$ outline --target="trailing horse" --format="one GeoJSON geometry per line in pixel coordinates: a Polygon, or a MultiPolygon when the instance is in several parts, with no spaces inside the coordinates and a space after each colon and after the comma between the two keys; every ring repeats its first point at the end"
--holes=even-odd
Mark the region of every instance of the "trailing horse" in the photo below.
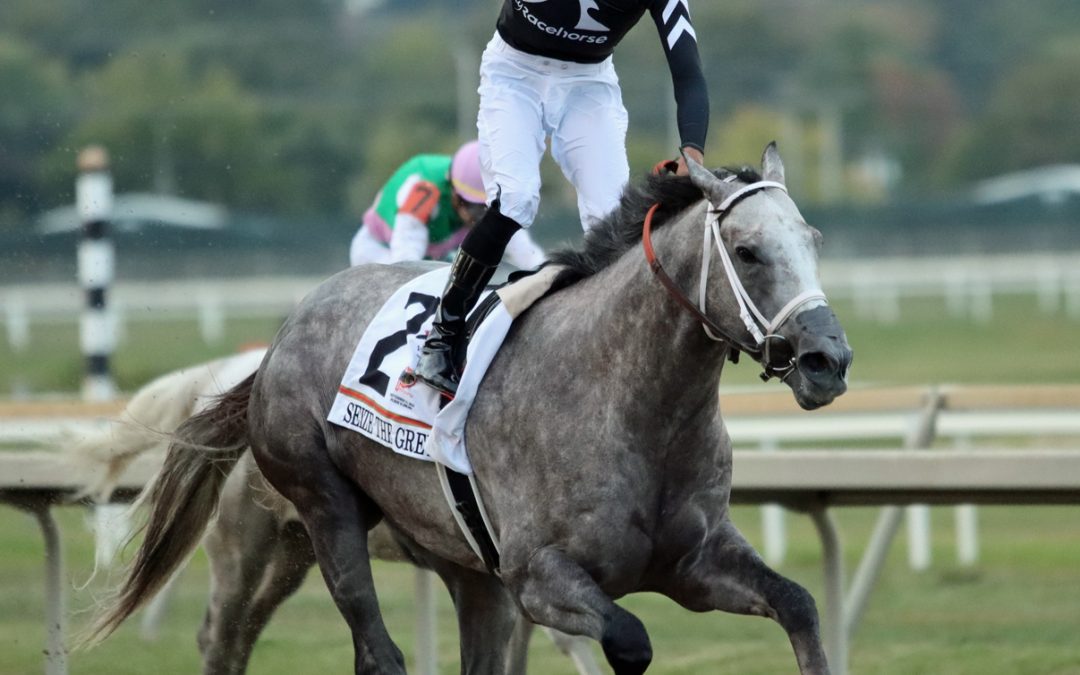
{"type": "MultiPolygon", "coordinates": [[[[243,675],[256,641],[277,608],[300,587],[315,559],[309,538],[293,507],[264,480],[250,453],[244,453],[227,478],[221,492],[216,516],[210,523],[202,542],[210,565],[210,596],[198,639],[204,675],[243,675]]],[[[104,427],[70,439],[68,458],[93,476],[82,492],[106,502],[126,467],[139,455],[164,449],[170,436],[183,421],[214,403],[217,398],[256,371],[267,350],[255,349],[161,375],[136,392],[117,418],[104,427]]],[[[581,640],[548,630],[561,652],[571,658],[582,675],[599,673],[591,650],[581,640]]],[[[368,535],[371,557],[389,561],[410,561],[387,526],[378,526],[368,535]]],[[[510,649],[506,673],[524,673],[531,624],[522,618],[510,649]]]]}
{"type": "Polygon", "coordinates": [[[783,187],[783,165],[773,144],[764,152],[762,177],[745,172],[716,175],[691,162],[691,179],[656,177],[626,191],[620,207],[587,236],[584,251],[560,256],[563,288],[537,303],[518,320],[486,375],[467,422],[470,456],[502,558],[498,575],[489,574],[458,531],[431,465],[406,458],[326,420],[326,414],[350,355],[369,321],[395,289],[431,266],[411,265],[352,268],[326,281],[299,304],[280,330],[257,374],[231,390],[219,404],[182,424],[152,492],[149,528],[116,604],[97,624],[101,634],[116,628],[197,542],[192,524],[204,521],[216,503],[221,469],[235,463],[247,443],[268,482],[293,503],[307,528],[322,574],[353,635],[356,673],[403,673],[403,659],[381,620],[370,571],[366,533],[385,517],[413,555],[465,593],[457,595],[464,673],[499,673],[517,607],[536,623],[598,640],[617,675],[644,673],[653,654],[642,622],[613,600],[636,591],[660,592],[693,611],[714,610],[769,616],[786,630],[802,674],[828,673],[814,601],[805,589],[768,568],[730,521],[731,443],[721,418],[718,385],[726,358],[740,350],[763,364],[766,376],[778,375],[805,409],[820,407],[845,391],[851,353],[842,329],[817,287],[818,232],[806,224],[783,187]],[[683,295],[696,288],[697,306],[683,295]]]}

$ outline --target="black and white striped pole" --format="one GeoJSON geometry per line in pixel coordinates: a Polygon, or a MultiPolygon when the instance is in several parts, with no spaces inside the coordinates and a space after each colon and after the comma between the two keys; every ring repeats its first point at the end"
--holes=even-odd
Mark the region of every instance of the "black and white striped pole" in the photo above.
{"type": "Polygon", "coordinates": [[[82,236],[78,248],[77,272],[80,284],[85,292],[86,303],[80,324],[80,346],[85,359],[85,374],[83,384],[83,399],[93,401],[112,400],[117,393],[110,370],[110,358],[115,346],[115,326],[107,307],[107,290],[114,277],[115,257],[114,247],[108,236],[108,219],[111,215],[113,202],[113,187],[107,152],[101,146],[89,146],[78,155],[78,176],[76,186],[76,206],[82,225],[82,236]]]}
{"type": "MultiPolygon", "coordinates": [[[[77,253],[77,272],[80,284],[85,293],[85,304],[80,323],[80,344],[85,363],[82,397],[88,401],[106,401],[114,399],[117,393],[110,369],[110,359],[116,343],[114,318],[107,306],[108,289],[114,278],[115,260],[114,246],[108,235],[108,223],[113,207],[113,187],[107,152],[101,146],[89,146],[80,152],[78,159],[78,176],[76,186],[76,206],[82,225],[82,234],[77,253]]],[[[118,504],[99,504],[94,509],[95,549],[96,567],[106,569],[111,566],[124,535],[130,528],[125,508],[118,504]]]]}

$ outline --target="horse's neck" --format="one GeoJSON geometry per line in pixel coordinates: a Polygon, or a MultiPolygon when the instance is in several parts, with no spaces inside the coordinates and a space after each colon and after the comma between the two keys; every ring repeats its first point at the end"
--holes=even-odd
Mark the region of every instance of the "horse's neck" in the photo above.
{"type": "MultiPolygon", "coordinates": [[[[553,310],[564,314],[566,330],[573,333],[573,357],[601,369],[605,381],[620,384],[610,387],[613,396],[624,398],[633,408],[688,413],[688,409],[715,404],[724,357],[723,346],[707,338],[700,324],[671,297],[649,269],[641,244],[637,245],[609,267],[565,290],[564,300],[551,303],[553,310]]],[[[666,271],[688,295],[695,291],[701,260],[701,229],[687,226],[675,228],[673,224],[654,233],[653,243],[666,271]]],[[[686,216],[696,222],[704,217],[704,204],[686,216]]]]}

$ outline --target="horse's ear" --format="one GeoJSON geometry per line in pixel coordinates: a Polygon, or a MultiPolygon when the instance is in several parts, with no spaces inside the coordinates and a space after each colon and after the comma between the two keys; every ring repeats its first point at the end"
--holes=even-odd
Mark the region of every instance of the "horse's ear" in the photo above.
{"type": "Polygon", "coordinates": [[[683,152],[683,157],[689,172],[691,180],[715,206],[721,204],[734,189],[732,183],[726,183],[718,178],[710,171],[683,152]]]}
{"type": "Polygon", "coordinates": [[[786,185],[785,180],[784,166],[777,148],[776,142],[772,141],[765,147],[762,157],[762,175],[764,180],[771,181],[786,185]]]}

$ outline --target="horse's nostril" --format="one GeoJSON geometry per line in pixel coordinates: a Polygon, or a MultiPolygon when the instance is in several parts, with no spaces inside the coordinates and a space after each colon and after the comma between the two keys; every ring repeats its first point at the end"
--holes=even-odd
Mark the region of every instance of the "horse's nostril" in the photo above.
{"type": "Polygon", "coordinates": [[[804,354],[799,357],[798,363],[800,370],[809,375],[821,375],[826,373],[832,369],[832,365],[830,360],[823,352],[810,352],[804,354]]]}

